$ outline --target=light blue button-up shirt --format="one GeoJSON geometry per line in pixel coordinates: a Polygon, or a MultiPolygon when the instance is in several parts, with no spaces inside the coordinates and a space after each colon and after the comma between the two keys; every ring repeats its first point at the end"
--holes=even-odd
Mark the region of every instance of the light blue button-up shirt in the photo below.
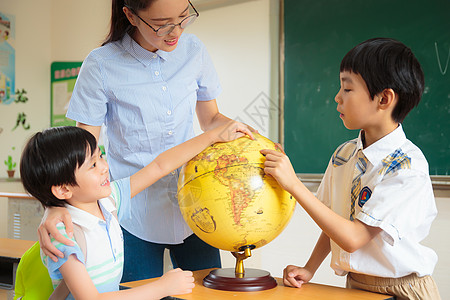
{"type": "MultiPolygon", "coordinates": [[[[177,48],[170,53],[159,50],[154,53],[143,48],[127,35],[120,41],[113,42],[92,51],[84,61],[70,101],[67,117],[87,125],[98,126],[105,124],[107,128],[107,157],[110,168],[111,179],[115,180],[129,176],[148,164],[162,152],[187,140],[194,136],[193,121],[197,101],[208,101],[216,98],[221,93],[221,87],[212,62],[202,42],[194,35],[185,33],[180,37],[177,48]]],[[[177,244],[182,242],[192,232],[182,218],[176,198],[178,170],[157,182],[133,198],[127,210],[121,213],[120,223],[125,229],[141,239],[157,243],[177,244]]]]}

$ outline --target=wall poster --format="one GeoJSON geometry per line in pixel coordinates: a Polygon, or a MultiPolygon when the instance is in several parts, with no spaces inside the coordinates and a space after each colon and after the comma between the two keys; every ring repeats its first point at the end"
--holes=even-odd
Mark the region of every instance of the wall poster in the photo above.
{"type": "Polygon", "coordinates": [[[3,14],[5,13],[0,12],[0,104],[9,104],[14,101],[15,81],[15,50],[12,42],[15,38],[15,23],[14,16],[3,14]]]}
{"type": "Polygon", "coordinates": [[[75,126],[76,122],[65,117],[71,96],[74,88],[77,77],[79,73],[82,62],[53,62],[51,66],[51,127],[64,126],[75,126]]]}

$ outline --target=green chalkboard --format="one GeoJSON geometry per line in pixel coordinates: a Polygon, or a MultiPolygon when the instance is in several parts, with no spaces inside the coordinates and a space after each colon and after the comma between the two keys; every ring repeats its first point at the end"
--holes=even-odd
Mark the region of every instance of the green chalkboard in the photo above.
{"type": "Polygon", "coordinates": [[[339,89],[339,68],[341,60],[348,51],[362,41],[375,37],[389,37],[399,40],[411,48],[421,64],[425,74],[426,88],[420,104],[406,118],[403,124],[407,137],[422,149],[429,162],[431,175],[449,175],[450,167],[450,0],[444,0],[308,0],[284,0],[285,51],[285,77],[284,137],[285,149],[298,173],[323,173],[334,150],[343,142],[357,136],[358,131],[349,131],[344,127],[336,109],[334,98],[339,89]]]}

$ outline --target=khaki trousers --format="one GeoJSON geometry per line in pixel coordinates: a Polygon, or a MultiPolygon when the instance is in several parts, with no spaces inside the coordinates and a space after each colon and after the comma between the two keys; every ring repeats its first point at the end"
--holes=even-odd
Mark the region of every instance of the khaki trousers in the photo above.
{"type": "Polygon", "coordinates": [[[436,284],[431,276],[418,277],[415,273],[399,278],[386,278],[354,273],[349,273],[347,276],[347,288],[359,289],[373,292],[395,296],[397,300],[441,300],[440,295],[436,284]]]}

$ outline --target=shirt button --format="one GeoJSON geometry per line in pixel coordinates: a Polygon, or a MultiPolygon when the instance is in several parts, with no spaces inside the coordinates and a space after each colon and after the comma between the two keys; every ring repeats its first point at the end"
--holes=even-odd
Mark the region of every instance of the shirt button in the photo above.
{"type": "Polygon", "coordinates": [[[153,58],[156,58],[158,56],[155,54],[154,53],[153,58]]]}
{"type": "Polygon", "coordinates": [[[157,76],[160,74],[158,73],[160,72],[156,71],[153,73],[157,76]]]}
{"type": "Polygon", "coordinates": [[[166,86],[163,86],[162,89],[164,91],[166,91],[167,87],[166,89],[166,86]]]}
{"type": "Polygon", "coordinates": [[[177,173],[174,171],[172,171],[171,174],[174,175],[177,173]]]}
{"type": "Polygon", "coordinates": [[[171,110],[168,110],[167,113],[169,115],[173,114],[172,113],[171,110]]]}
{"type": "Polygon", "coordinates": [[[169,131],[168,134],[171,135],[174,133],[171,131],[169,131]]]}

